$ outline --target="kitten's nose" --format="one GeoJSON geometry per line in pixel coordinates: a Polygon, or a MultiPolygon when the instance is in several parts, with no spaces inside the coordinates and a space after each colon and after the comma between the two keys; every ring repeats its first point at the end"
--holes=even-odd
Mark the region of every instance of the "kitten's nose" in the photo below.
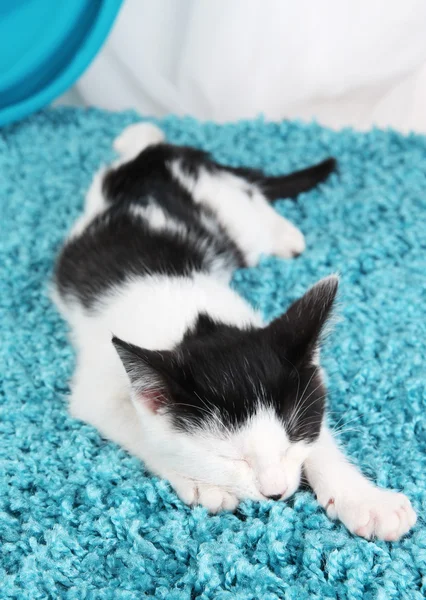
{"type": "Polygon", "coordinates": [[[274,500],[279,500],[285,493],[288,487],[286,477],[281,467],[275,466],[271,466],[261,471],[258,478],[260,486],[259,487],[263,495],[268,498],[274,500]]]}
{"type": "Polygon", "coordinates": [[[270,495],[266,497],[271,500],[276,501],[280,500],[282,496],[281,494],[277,494],[273,495],[270,495]]]}

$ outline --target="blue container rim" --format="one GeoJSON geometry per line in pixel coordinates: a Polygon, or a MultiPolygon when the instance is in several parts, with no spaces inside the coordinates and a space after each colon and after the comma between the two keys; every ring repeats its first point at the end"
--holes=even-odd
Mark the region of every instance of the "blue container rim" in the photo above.
{"type": "Polygon", "coordinates": [[[0,126],[17,121],[45,107],[71,87],[89,65],[104,43],[122,4],[122,0],[101,0],[99,9],[96,18],[76,53],[64,66],[51,81],[33,94],[22,100],[0,109],[0,126]]]}

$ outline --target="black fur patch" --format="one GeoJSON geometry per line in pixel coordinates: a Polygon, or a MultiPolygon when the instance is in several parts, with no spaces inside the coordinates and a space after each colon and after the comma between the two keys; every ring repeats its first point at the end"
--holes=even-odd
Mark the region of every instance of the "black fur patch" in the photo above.
{"type": "Polygon", "coordinates": [[[170,275],[188,275],[194,270],[203,271],[204,257],[196,247],[190,247],[186,240],[172,233],[165,231],[158,232],[151,229],[143,219],[132,217],[126,212],[112,208],[97,218],[84,232],[80,237],[72,239],[67,243],[60,257],[56,274],[57,287],[62,295],[75,295],[87,309],[112,288],[122,284],[133,276],[142,276],[156,273],[170,275]]]}
{"type": "MultiPolygon", "coordinates": [[[[232,274],[235,269],[245,266],[243,255],[217,220],[214,214],[206,208],[195,203],[188,191],[173,178],[168,165],[170,160],[178,154],[175,147],[162,144],[148,148],[133,160],[109,171],[104,178],[103,188],[109,207],[92,222],[81,234],[67,242],[58,260],[56,271],[56,282],[60,294],[76,296],[85,307],[90,307],[110,289],[125,282],[132,277],[152,274],[175,275],[189,275],[194,272],[210,272],[218,258],[232,274]],[[131,207],[148,207],[153,204],[161,208],[170,219],[183,226],[183,232],[152,229],[146,219],[132,214],[131,207]],[[204,218],[215,222],[214,233],[206,228],[204,218]]],[[[187,158],[188,165],[200,165],[199,158],[204,161],[204,153],[184,148],[182,156],[187,158]]]]}
{"type": "Polygon", "coordinates": [[[312,360],[324,325],[330,313],[337,289],[337,279],[332,278],[318,284],[290,307],[286,314],[263,329],[254,328],[242,329],[214,321],[208,315],[200,314],[194,328],[187,332],[176,350],[163,352],[145,350],[114,338],[114,343],[134,385],[142,379],[138,374],[137,361],[140,360],[140,371],[146,381],[155,381],[156,389],[138,390],[142,395],[146,392],[160,394],[165,400],[163,409],[171,416],[175,428],[187,431],[197,428],[216,426],[224,431],[241,427],[256,413],[260,406],[271,409],[283,423],[291,440],[314,441],[319,434],[325,406],[325,390],[320,371],[312,360]],[[152,370],[152,376],[147,378],[147,368],[152,370]]]}
{"type": "Polygon", "coordinates": [[[320,163],[311,167],[285,175],[277,176],[267,176],[261,171],[245,168],[234,168],[226,167],[226,169],[236,175],[240,176],[257,185],[268,199],[272,201],[281,198],[295,198],[298,194],[308,191],[322,182],[336,169],[337,164],[335,158],[328,158],[320,163]]]}

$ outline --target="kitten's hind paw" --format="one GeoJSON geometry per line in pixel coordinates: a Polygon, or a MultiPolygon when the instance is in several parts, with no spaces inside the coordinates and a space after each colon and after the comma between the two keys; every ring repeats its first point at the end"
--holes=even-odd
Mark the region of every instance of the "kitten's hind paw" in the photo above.
{"type": "Polygon", "coordinates": [[[280,216],[276,223],[272,235],[273,243],[273,247],[272,251],[274,255],[283,258],[292,258],[298,256],[303,253],[306,247],[305,239],[301,231],[288,221],[280,216]]]}
{"type": "Polygon", "coordinates": [[[114,141],[113,145],[115,150],[124,158],[129,159],[135,157],[148,146],[161,143],[165,140],[164,134],[158,127],[151,123],[147,122],[141,122],[126,127],[123,131],[114,141]]]}

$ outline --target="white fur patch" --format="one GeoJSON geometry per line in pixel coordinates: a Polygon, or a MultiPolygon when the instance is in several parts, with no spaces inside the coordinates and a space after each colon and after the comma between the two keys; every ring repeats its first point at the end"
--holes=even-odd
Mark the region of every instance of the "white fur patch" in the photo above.
{"type": "Polygon", "coordinates": [[[150,227],[155,230],[161,231],[169,231],[176,233],[185,234],[187,230],[185,225],[174,220],[164,212],[162,208],[154,204],[146,206],[131,205],[129,209],[130,214],[136,217],[140,217],[147,221],[150,227]]]}
{"type": "Polygon", "coordinates": [[[211,173],[205,169],[201,169],[197,178],[187,174],[182,169],[178,161],[174,161],[170,166],[173,175],[193,196],[196,202],[204,204],[216,214],[220,223],[242,250],[249,265],[256,265],[262,254],[275,254],[279,256],[289,258],[302,252],[305,248],[304,237],[298,229],[274,210],[266,198],[255,185],[250,185],[243,179],[225,171],[217,173],[211,173]]]}
{"type": "Polygon", "coordinates": [[[151,123],[145,122],[141,123],[138,123],[128,126],[114,141],[113,145],[116,152],[126,161],[130,160],[136,156],[148,146],[157,144],[163,142],[165,138],[163,132],[156,126],[151,123]]]}
{"type": "Polygon", "coordinates": [[[368,539],[375,537],[389,541],[395,541],[407,532],[416,522],[416,515],[407,497],[402,494],[389,490],[380,489],[363,476],[346,458],[340,450],[328,429],[325,425],[322,430],[314,452],[310,454],[305,463],[305,471],[309,482],[312,486],[319,502],[326,510],[329,517],[333,519],[339,518],[350,531],[368,539]]]}

